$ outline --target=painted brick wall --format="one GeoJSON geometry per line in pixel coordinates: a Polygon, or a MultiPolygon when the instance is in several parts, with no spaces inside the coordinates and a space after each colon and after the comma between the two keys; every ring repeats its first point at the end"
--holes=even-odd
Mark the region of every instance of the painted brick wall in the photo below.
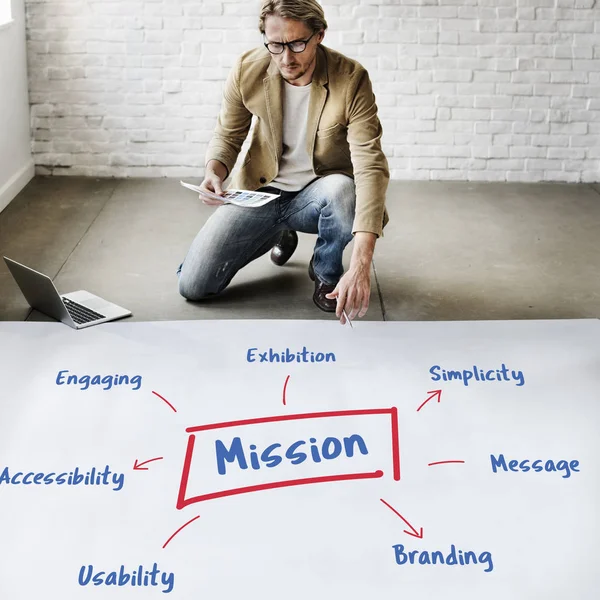
{"type": "MultiPolygon", "coordinates": [[[[600,182],[600,9],[595,0],[323,0],[330,27],[324,43],[364,63],[372,77],[384,130],[384,145],[394,179],[451,179],[455,180],[600,182]]],[[[204,154],[216,120],[223,82],[236,54],[261,42],[257,29],[258,2],[169,0],[27,0],[27,19],[34,158],[39,173],[103,176],[201,176],[204,154]]]]}

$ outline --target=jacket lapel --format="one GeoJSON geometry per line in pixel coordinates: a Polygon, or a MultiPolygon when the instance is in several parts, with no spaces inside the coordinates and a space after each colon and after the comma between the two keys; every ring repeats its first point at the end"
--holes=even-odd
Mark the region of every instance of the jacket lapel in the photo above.
{"type": "Polygon", "coordinates": [[[263,80],[266,106],[273,142],[273,147],[275,150],[277,163],[279,163],[282,153],[283,115],[283,80],[275,63],[272,60],[267,71],[267,76],[263,80]]]}
{"type": "Polygon", "coordinates": [[[313,74],[308,113],[307,132],[307,152],[310,158],[313,155],[316,138],[316,134],[328,92],[327,86],[328,82],[327,63],[325,52],[322,46],[318,45],[316,57],[317,59],[315,70],[313,74]]]}

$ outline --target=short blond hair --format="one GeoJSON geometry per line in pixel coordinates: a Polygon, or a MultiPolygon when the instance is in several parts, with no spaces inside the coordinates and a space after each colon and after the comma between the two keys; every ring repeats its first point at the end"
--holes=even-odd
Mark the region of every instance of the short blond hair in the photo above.
{"type": "Polygon", "coordinates": [[[269,16],[278,16],[304,22],[313,32],[324,30],[328,27],[322,6],[315,0],[265,0],[262,4],[259,19],[259,29],[261,34],[265,34],[265,19],[269,16]]]}

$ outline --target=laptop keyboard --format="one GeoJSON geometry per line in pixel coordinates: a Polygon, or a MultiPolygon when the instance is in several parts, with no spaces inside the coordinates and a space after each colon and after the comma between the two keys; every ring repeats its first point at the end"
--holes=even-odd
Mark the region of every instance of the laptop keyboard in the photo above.
{"type": "Polygon", "coordinates": [[[71,300],[63,297],[63,301],[66,308],[75,323],[78,324],[88,323],[100,319],[105,318],[105,316],[71,300]]]}

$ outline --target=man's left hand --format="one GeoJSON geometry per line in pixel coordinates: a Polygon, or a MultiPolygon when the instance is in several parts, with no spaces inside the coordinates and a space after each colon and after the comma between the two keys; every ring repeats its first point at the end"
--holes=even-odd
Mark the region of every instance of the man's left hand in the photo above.
{"type": "Polygon", "coordinates": [[[356,316],[362,317],[366,314],[369,305],[371,286],[370,264],[363,264],[359,263],[348,270],[342,277],[335,288],[331,293],[325,296],[330,299],[337,299],[336,315],[342,324],[346,324],[346,319],[343,313],[344,310],[351,322],[356,316]]]}
{"type": "Polygon", "coordinates": [[[371,271],[371,266],[377,235],[370,232],[360,231],[355,233],[353,251],[348,271],[344,274],[333,291],[325,296],[330,299],[337,299],[336,315],[340,320],[341,324],[346,324],[346,319],[343,310],[351,321],[357,316],[362,317],[366,314],[369,305],[371,284],[370,285],[371,271]]]}

